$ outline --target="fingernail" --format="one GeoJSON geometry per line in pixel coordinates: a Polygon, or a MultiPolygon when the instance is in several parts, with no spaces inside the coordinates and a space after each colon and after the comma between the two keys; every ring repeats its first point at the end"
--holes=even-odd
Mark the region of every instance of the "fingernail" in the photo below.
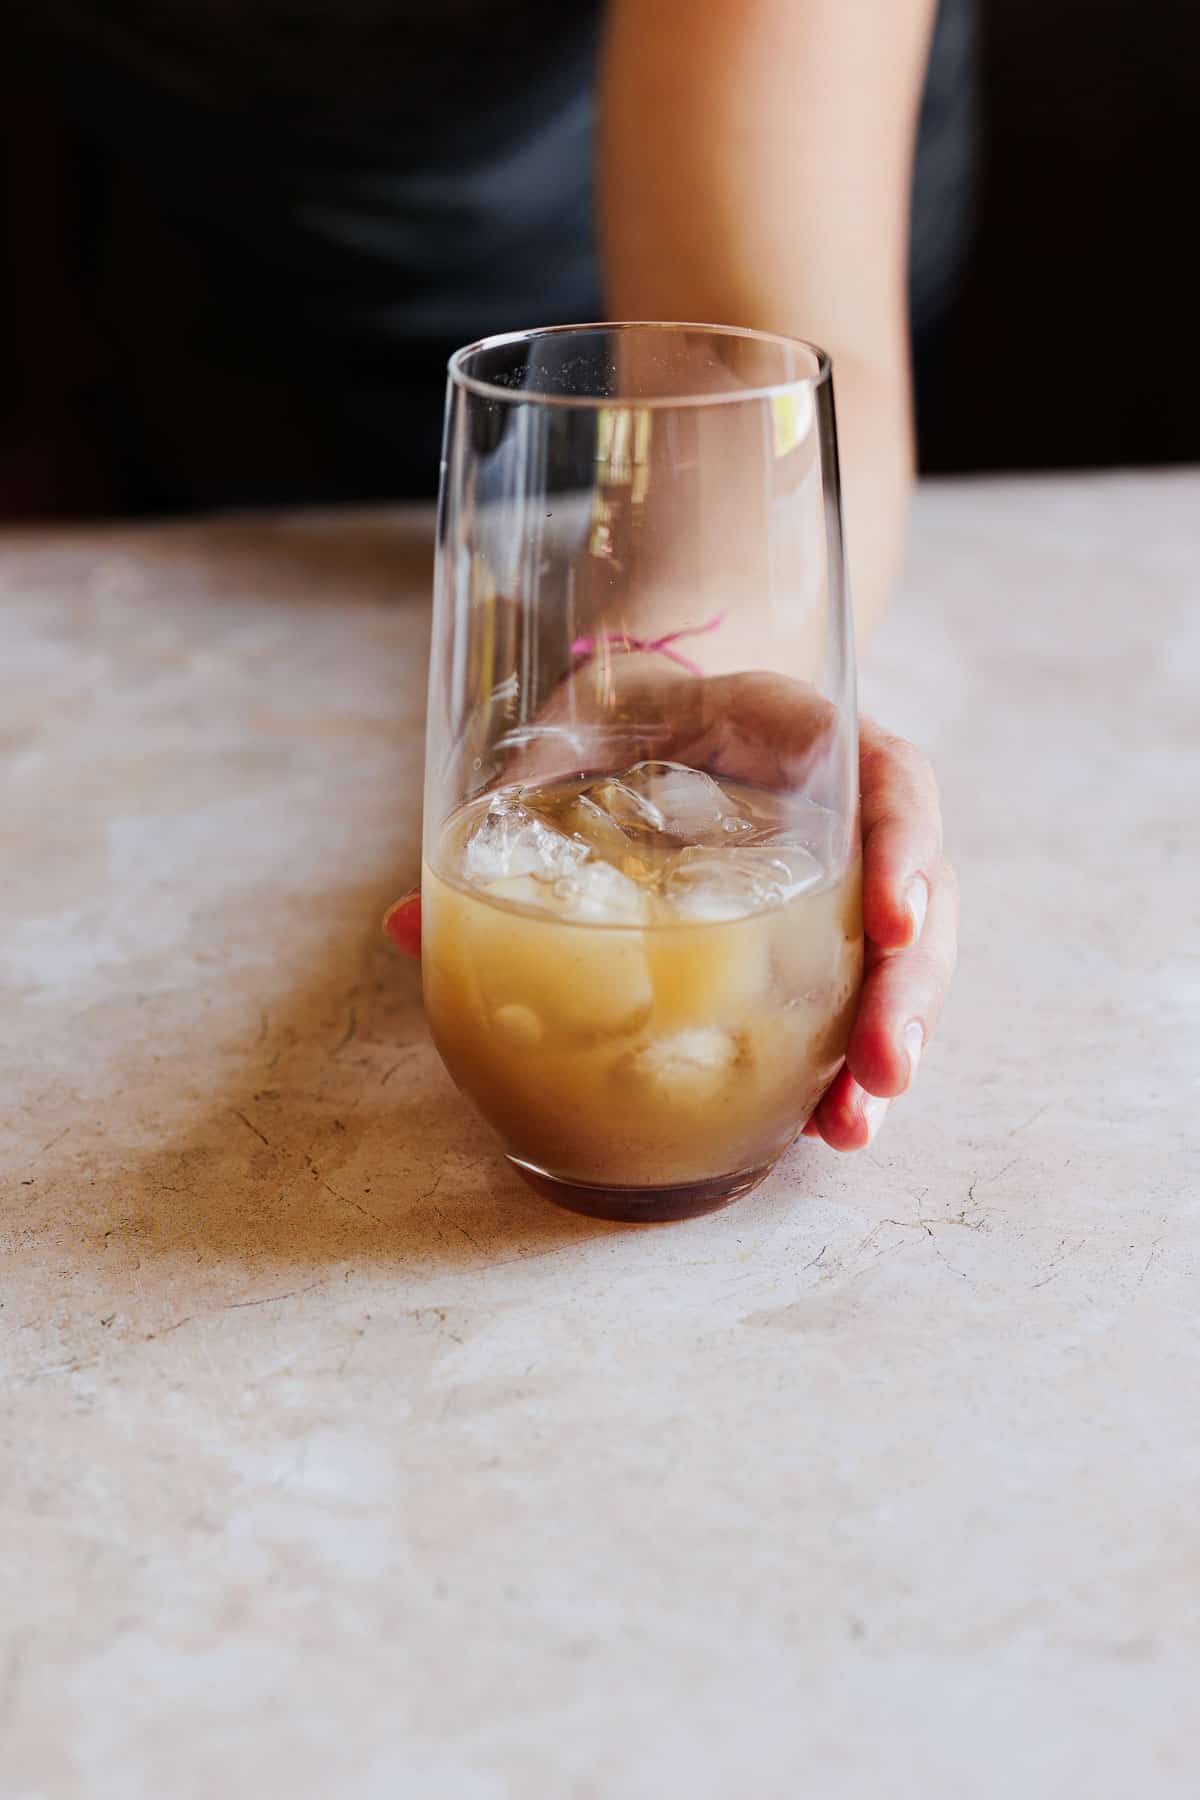
{"type": "Polygon", "coordinates": [[[419,890],[414,890],[388,908],[382,923],[384,932],[406,955],[420,956],[421,938],[421,915],[419,890]]]}
{"type": "Polygon", "coordinates": [[[906,892],[905,900],[913,925],[911,942],[915,944],[919,940],[925,921],[929,900],[929,886],[924,876],[918,876],[910,883],[906,892]]]}
{"type": "Polygon", "coordinates": [[[862,1115],[867,1127],[868,1136],[866,1140],[869,1144],[873,1140],[882,1124],[890,1103],[888,1099],[880,1096],[870,1096],[863,1101],[862,1115]]]}
{"type": "Polygon", "coordinates": [[[909,1059],[908,1085],[910,1085],[915,1078],[924,1046],[925,1034],[923,1025],[919,1021],[913,1020],[905,1027],[902,1036],[902,1042],[909,1059]]]}

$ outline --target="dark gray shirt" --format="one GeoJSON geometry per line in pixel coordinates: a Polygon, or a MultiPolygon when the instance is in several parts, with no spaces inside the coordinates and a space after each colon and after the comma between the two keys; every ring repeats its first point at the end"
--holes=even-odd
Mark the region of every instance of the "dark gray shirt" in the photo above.
{"type": "MultiPolygon", "coordinates": [[[[27,35],[55,68],[87,133],[95,168],[94,300],[113,375],[108,403],[131,486],[166,504],[422,491],[435,476],[445,355],[457,344],[495,330],[597,317],[600,310],[590,195],[594,65],[601,0],[134,0],[17,0],[27,35]]],[[[952,284],[964,237],[970,141],[970,0],[944,0],[929,70],[914,191],[912,297],[918,333],[934,324],[952,284]]]]}

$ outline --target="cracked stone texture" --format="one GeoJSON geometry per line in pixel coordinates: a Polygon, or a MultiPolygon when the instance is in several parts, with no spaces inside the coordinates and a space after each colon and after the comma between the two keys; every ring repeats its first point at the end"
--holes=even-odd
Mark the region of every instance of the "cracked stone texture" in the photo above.
{"type": "Polygon", "coordinates": [[[425,518],[382,514],[9,533],[0,541],[1,1075],[0,1790],[7,1800],[206,1800],[221,1792],[504,1800],[909,1796],[1115,1800],[1195,1794],[1200,1496],[1198,1289],[1200,477],[1187,473],[931,486],[920,494],[907,590],[869,660],[864,698],[936,756],[964,890],[965,939],[957,990],[914,1097],[897,1107],[873,1154],[847,1159],[806,1146],[735,1209],[688,1225],[628,1230],[560,1215],[519,1186],[445,1077],[425,1037],[416,974],[380,943],[379,914],[415,875],[429,559],[425,518]]]}

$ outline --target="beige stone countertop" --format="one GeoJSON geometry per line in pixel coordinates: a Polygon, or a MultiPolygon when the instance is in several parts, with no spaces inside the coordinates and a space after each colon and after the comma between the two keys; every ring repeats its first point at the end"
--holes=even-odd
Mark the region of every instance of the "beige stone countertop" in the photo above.
{"type": "Polygon", "coordinates": [[[907,586],[865,671],[864,700],[935,755],[965,896],[957,990],[918,1084],[869,1154],[845,1159],[805,1144],[749,1199],[693,1224],[632,1229],[561,1214],[523,1188],[456,1094],[426,1039],[416,973],[380,941],[381,910],[414,877],[429,579],[426,518],[382,513],[8,533],[0,539],[0,1072],[0,1352],[0,1792],[6,1800],[207,1800],[222,1795],[365,1800],[929,1800],[1192,1800],[1200,1785],[1200,474],[1158,473],[927,486],[919,497],[907,586]]]}

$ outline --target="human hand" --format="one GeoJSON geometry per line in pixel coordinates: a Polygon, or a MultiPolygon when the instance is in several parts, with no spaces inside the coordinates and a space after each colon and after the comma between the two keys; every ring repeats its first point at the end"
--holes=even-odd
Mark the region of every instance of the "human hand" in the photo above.
{"type": "Polygon", "coordinates": [[[805,1128],[805,1136],[818,1137],[838,1151],[863,1149],[876,1135],[892,1099],[909,1090],[924,1048],[937,1023],[957,957],[958,879],[944,855],[938,790],[929,763],[912,745],[865,719],[860,723],[860,784],[863,834],[865,963],[864,983],[842,1070],[835,1077],[805,1128]]]}

